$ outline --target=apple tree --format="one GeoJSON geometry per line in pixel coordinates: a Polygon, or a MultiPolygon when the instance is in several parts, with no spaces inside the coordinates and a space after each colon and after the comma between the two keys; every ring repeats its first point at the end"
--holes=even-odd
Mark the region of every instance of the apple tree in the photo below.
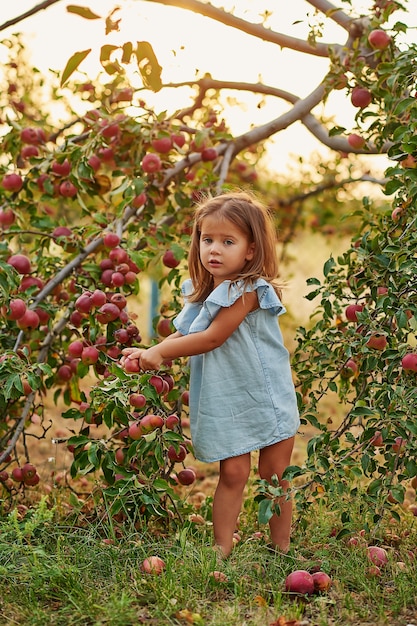
{"type": "MultiPolygon", "coordinates": [[[[180,85],[162,83],[162,71],[150,42],[102,45],[99,56],[107,80],[87,80],[80,72],[89,50],[73,52],[57,83],[50,84],[50,99],[62,106],[62,123],[58,128],[42,98],[45,86],[38,73],[24,73],[18,60],[25,52],[18,36],[9,38],[10,62],[5,66],[1,93],[2,157],[0,164],[0,312],[0,475],[3,498],[11,505],[41,481],[30,459],[30,441],[46,436],[51,424],[46,405],[51,396],[74,431],[60,443],[72,452],[71,477],[95,476],[97,491],[110,500],[112,515],[182,520],[187,508],[179,487],[195,481],[191,459],[192,446],[181,427],[187,411],[187,369],[182,363],[169,363],[158,373],[131,371],[121,356],[123,348],[142,344],[143,324],[134,307],[135,297],[145,289],[148,274],[157,275],[164,298],[155,325],[160,337],[171,333],[170,319],[176,314],[194,203],[203,195],[234,186],[258,188],[279,217],[278,187],[261,178],[259,165],[265,141],[298,120],[337,155],[388,153],[394,165],[386,171],[385,192],[393,206],[376,207],[367,199],[357,211],[358,228],[351,247],[341,259],[327,261],[323,285],[312,277],[313,297],[321,297],[320,319],[313,328],[299,330],[295,364],[302,416],[319,430],[309,444],[307,465],[289,468],[288,476],[304,482],[296,494],[300,508],[308,506],[307,487],[312,484],[313,493],[360,489],[363,476],[370,479],[364,495],[371,506],[385,503],[386,488],[397,502],[404,496],[403,481],[415,475],[412,410],[415,405],[415,308],[413,208],[415,204],[415,47],[401,42],[407,25],[390,19],[400,4],[391,0],[376,0],[367,18],[355,14],[350,1],[342,11],[325,0],[306,2],[346,30],[346,40],[338,44],[321,43],[317,27],[305,42],[248,22],[214,6],[191,0],[159,2],[195,11],[266,41],[329,60],[328,71],[312,93],[302,98],[273,86],[216,81],[209,73],[186,82],[194,94],[193,105],[171,113],[147,106],[146,91],[172,90],[180,85]],[[221,91],[227,89],[251,91],[288,102],[287,113],[234,137],[221,114],[221,91]],[[335,89],[344,89],[356,111],[356,129],[345,129],[317,118],[312,110],[335,89]],[[320,398],[332,392],[349,408],[343,423],[335,429],[320,416],[320,398]],[[133,88],[126,71],[134,63],[144,88],[133,88]],[[379,430],[384,442],[383,453],[371,443],[379,430]],[[351,320],[344,309],[349,305],[359,306],[351,320]]],[[[369,178],[352,167],[349,173],[333,170],[331,183],[303,190],[304,197],[369,178]]],[[[108,34],[118,27],[112,15],[102,18],[86,7],[69,5],[67,10],[87,19],[105,19],[108,34]]],[[[267,499],[267,513],[273,509],[273,499],[267,499]]]]}

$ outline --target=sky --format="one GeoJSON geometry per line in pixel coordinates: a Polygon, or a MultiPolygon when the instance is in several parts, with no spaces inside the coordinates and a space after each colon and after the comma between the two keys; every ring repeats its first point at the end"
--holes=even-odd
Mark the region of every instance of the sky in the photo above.
{"type": "MultiPolygon", "coordinates": [[[[173,82],[191,79],[199,72],[209,71],[215,79],[251,82],[256,82],[261,78],[264,83],[285,89],[301,97],[308,95],[320,82],[328,67],[328,60],[299,53],[260,40],[188,11],[139,0],[124,0],[119,3],[121,10],[113,16],[122,18],[120,32],[112,32],[108,37],[104,36],[103,22],[87,20],[67,13],[65,9],[69,1],[63,0],[12,28],[0,33],[0,40],[12,32],[23,32],[30,52],[33,65],[45,73],[50,69],[62,70],[69,57],[75,52],[96,46],[80,68],[93,77],[99,73],[98,50],[103,43],[120,45],[128,41],[150,41],[163,70],[163,80],[173,82]]],[[[278,171],[288,166],[288,161],[300,154],[305,155],[315,151],[328,153],[298,122],[285,131],[277,134],[268,152],[271,170],[278,171]]],[[[303,0],[276,0],[274,14],[267,20],[267,26],[274,30],[305,39],[311,21],[316,21],[312,7],[303,0]]],[[[238,106],[231,101],[228,122],[236,135],[248,131],[248,112],[250,123],[260,124],[276,117],[287,110],[288,105],[277,99],[271,99],[266,106],[258,107],[259,97],[249,96],[246,104],[238,106]]],[[[334,92],[325,105],[316,110],[348,128],[354,125],[355,111],[348,101],[344,92],[334,92]]],[[[272,5],[270,0],[241,0],[237,3],[229,0],[224,0],[219,4],[227,10],[236,4],[239,8],[239,15],[249,21],[260,22],[260,14],[272,5]]],[[[0,19],[2,23],[35,6],[40,0],[19,0],[18,3],[3,2],[0,19]]],[[[74,0],[73,4],[86,6],[104,17],[117,4],[116,0],[74,0]]],[[[169,107],[184,106],[183,98],[176,103],[176,93],[171,89],[168,104],[164,94],[146,97],[147,102],[162,110],[169,107]]],[[[330,21],[324,32],[323,41],[344,43],[346,32],[330,21]]],[[[408,15],[399,12],[394,14],[395,18],[417,26],[417,8],[415,0],[410,0],[411,11],[408,15]]],[[[354,0],[355,7],[369,7],[373,0],[354,0]]],[[[0,63],[5,56],[0,45],[0,63]]]]}

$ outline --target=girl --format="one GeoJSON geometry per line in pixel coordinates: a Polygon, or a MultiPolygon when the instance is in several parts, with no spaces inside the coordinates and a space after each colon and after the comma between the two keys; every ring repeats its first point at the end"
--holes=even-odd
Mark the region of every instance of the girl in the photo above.
{"type": "MultiPolygon", "coordinates": [[[[288,490],[288,482],[281,480],[282,473],[289,464],[299,420],[288,352],[284,347],[277,317],[285,312],[275,280],[278,270],[274,225],[266,209],[252,195],[242,192],[230,192],[205,200],[196,211],[189,257],[190,278],[183,283],[182,292],[185,297],[185,306],[174,322],[176,332],[158,344],[147,349],[125,349],[126,358],[137,358],[142,370],[157,370],[163,362],[181,357],[190,357],[190,414],[191,436],[196,458],[204,462],[220,461],[219,478],[213,501],[213,521],[215,544],[221,555],[228,556],[232,550],[234,534],[251,465],[250,452],[259,449],[259,476],[269,481],[275,473],[283,488],[288,490]]],[[[285,553],[289,550],[292,509],[291,500],[283,497],[280,502],[281,514],[270,519],[271,541],[276,548],[285,553]]]]}

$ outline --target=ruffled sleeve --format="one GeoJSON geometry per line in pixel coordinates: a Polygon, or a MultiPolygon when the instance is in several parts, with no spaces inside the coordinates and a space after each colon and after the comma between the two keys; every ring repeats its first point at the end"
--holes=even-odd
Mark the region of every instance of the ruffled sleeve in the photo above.
{"type": "Polygon", "coordinates": [[[187,279],[183,284],[181,288],[181,292],[185,300],[185,303],[183,308],[179,314],[173,321],[174,326],[182,335],[186,335],[190,332],[190,328],[194,321],[200,313],[202,307],[202,303],[192,303],[187,301],[187,297],[192,293],[193,288],[191,279],[187,279]]]}
{"type": "Polygon", "coordinates": [[[259,307],[267,311],[272,315],[278,316],[286,312],[272,285],[263,279],[257,279],[253,285],[248,285],[244,290],[242,282],[235,283],[227,280],[222,282],[219,286],[214,289],[203,304],[194,320],[189,328],[189,332],[198,332],[206,329],[210,324],[222,308],[232,306],[245,292],[257,291],[259,307]]]}

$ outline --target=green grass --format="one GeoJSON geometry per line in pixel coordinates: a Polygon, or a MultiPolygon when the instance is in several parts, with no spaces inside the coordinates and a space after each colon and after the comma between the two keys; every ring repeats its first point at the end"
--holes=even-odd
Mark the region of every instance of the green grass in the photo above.
{"type": "MultiPolygon", "coordinates": [[[[219,565],[212,549],[210,522],[200,526],[187,521],[181,529],[164,532],[156,528],[139,532],[131,525],[120,526],[114,544],[102,541],[114,535],[114,527],[99,518],[79,526],[80,517],[69,523],[42,502],[20,519],[16,511],[0,519],[0,624],[30,626],[82,626],[179,625],[194,624],[208,626],[266,626],[277,623],[280,617],[307,625],[396,625],[417,624],[417,568],[409,553],[415,551],[417,533],[415,518],[405,512],[402,521],[395,526],[388,524],[377,527],[374,537],[364,536],[362,545],[350,548],[346,539],[337,539],[332,531],[335,525],[334,515],[315,506],[305,524],[294,527],[292,555],[284,557],[270,552],[264,540],[252,537],[257,528],[254,507],[247,501],[241,520],[240,539],[228,561],[219,565]],[[327,593],[303,598],[285,593],[285,576],[295,569],[310,569],[315,567],[324,570],[332,577],[333,585],[327,593]],[[369,577],[365,543],[377,543],[387,548],[389,560],[380,577],[369,577]],[[161,575],[144,574],[140,567],[144,558],[152,554],[159,555],[167,564],[161,575]],[[221,570],[229,579],[225,582],[214,582],[209,574],[214,570],[221,570]]],[[[352,535],[361,529],[359,507],[357,513],[352,510],[352,535]]]]}

